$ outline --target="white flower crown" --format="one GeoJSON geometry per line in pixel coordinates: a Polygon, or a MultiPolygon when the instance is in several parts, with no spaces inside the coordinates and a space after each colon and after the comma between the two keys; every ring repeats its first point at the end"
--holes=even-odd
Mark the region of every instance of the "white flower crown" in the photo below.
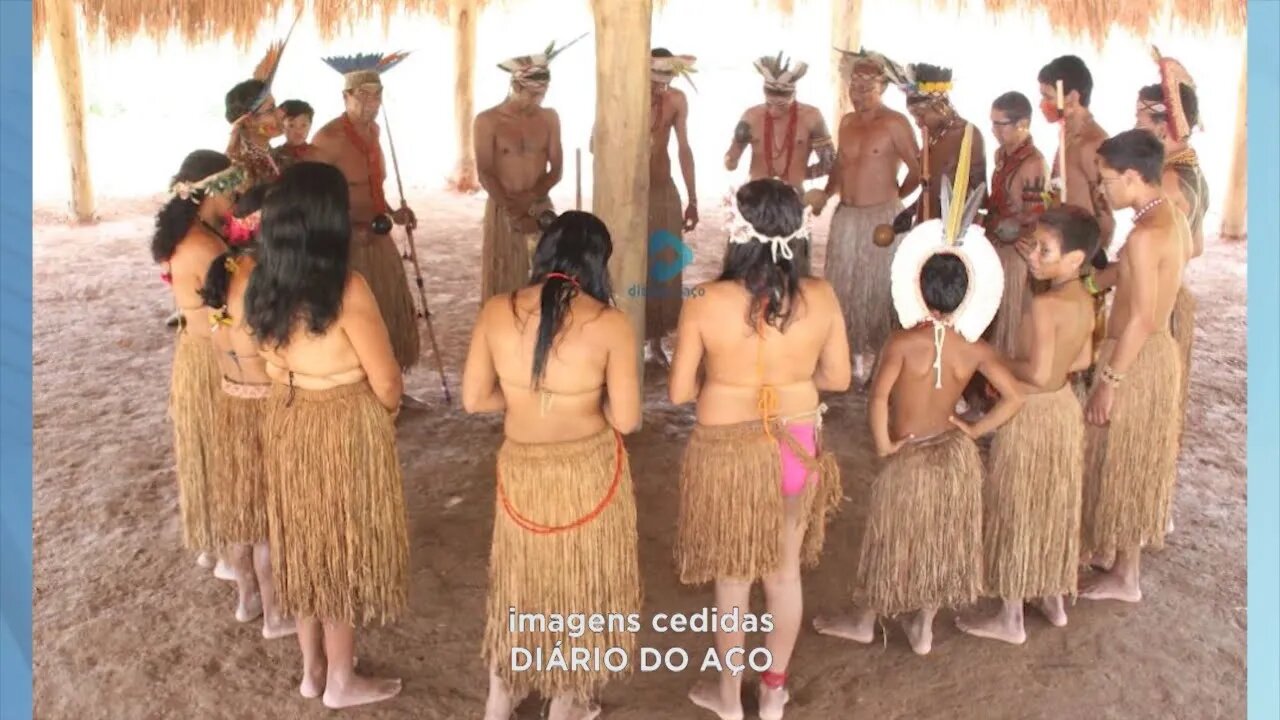
{"type": "Polygon", "coordinates": [[[794,240],[810,237],[814,216],[810,206],[804,205],[801,224],[794,232],[785,236],[766,236],[758,232],[754,226],[743,217],[737,203],[737,189],[731,189],[725,200],[725,205],[730,211],[725,227],[730,243],[740,244],[755,241],[770,245],[772,259],[776,263],[779,256],[790,261],[795,257],[789,244],[794,240]]]}

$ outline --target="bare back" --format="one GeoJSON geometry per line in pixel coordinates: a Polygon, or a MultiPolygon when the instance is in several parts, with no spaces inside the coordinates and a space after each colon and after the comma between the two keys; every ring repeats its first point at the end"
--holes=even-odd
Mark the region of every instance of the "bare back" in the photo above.
{"type": "Polygon", "coordinates": [[[1029,394],[1056,391],[1064,385],[1071,373],[1087,368],[1092,358],[1092,336],[1095,316],[1093,298],[1078,280],[1036,295],[1026,309],[1019,330],[1014,361],[1015,373],[1029,394]]]}
{"type": "Polygon", "coordinates": [[[891,436],[897,438],[911,436],[922,439],[953,429],[950,419],[955,413],[956,404],[980,366],[996,359],[996,352],[984,341],[970,343],[951,329],[947,328],[942,350],[942,388],[936,388],[934,332],[932,325],[925,324],[912,329],[895,331],[886,345],[882,362],[885,367],[897,371],[889,393],[889,425],[891,436]]]}
{"type": "Polygon", "coordinates": [[[818,404],[818,389],[832,389],[848,385],[849,355],[843,319],[834,291],[826,280],[802,277],[790,322],[782,332],[771,326],[764,326],[762,335],[748,321],[750,295],[739,281],[718,281],[699,286],[704,292],[685,301],[681,316],[671,382],[688,382],[702,363],[706,377],[697,396],[697,421],[703,425],[723,425],[761,419],[760,392],[765,385],[774,389],[777,399],[776,414],[783,417],[811,412],[818,404]]]}
{"type": "Polygon", "coordinates": [[[291,333],[287,347],[282,349],[266,347],[260,351],[267,364],[267,373],[275,382],[294,385],[302,389],[321,390],[359,382],[368,376],[355,347],[344,326],[350,311],[347,300],[351,294],[351,286],[356,280],[367,288],[363,280],[356,272],[349,272],[343,303],[337,317],[324,332],[317,335],[310,333],[305,323],[297,323],[291,333]]]}
{"type": "Polygon", "coordinates": [[[266,361],[258,351],[258,346],[244,318],[245,306],[244,297],[249,282],[249,278],[255,264],[252,258],[244,255],[234,259],[236,269],[229,277],[226,300],[226,311],[230,325],[221,325],[213,338],[223,376],[235,382],[245,384],[268,384],[272,378],[267,374],[266,361]]]}
{"type": "Polygon", "coordinates": [[[209,311],[199,293],[204,284],[209,265],[227,248],[221,239],[197,222],[178,244],[168,263],[173,297],[185,321],[185,332],[200,337],[210,337],[209,311]]]}
{"type": "Polygon", "coordinates": [[[1146,312],[1152,328],[1169,328],[1174,305],[1192,243],[1190,228],[1184,215],[1167,201],[1152,209],[1130,233],[1118,257],[1118,276],[1108,329],[1108,337],[1118,339],[1126,326],[1137,313],[1146,312]]]}
{"type": "Polygon", "coordinates": [[[834,173],[842,204],[858,207],[865,207],[887,203],[900,197],[898,174],[904,163],[917,156],[918,150],[910,124],[905,115],[881,106],[874,111],[846,114],[840,124],[836,169],[834,173]]]}
{"type": "Polygon", "coordinates": [[[475,329],[467,370],[468,376],[485,377],[499,387],[505,402],[505,434],[509,439],[527,443],[548,443],[578,440],[598,432],[611,424],[605,409],[605,397],[638,413],[639,393],[635,385],[635,362],[625,363],[625,358],[636,354],[634,342],[627,346],[631,328],[624,314],[580,292],[570,302],[562,330],[554,340],[545,360],[545,371],[537,390],[531,376],[540,317],[541,284],[516,291],[513,310],[510,293],[489,299],[482,310],[475,329]]]}
{"type": "MultiPolygon", "coordinates": [[[[313,146],[307,158],[333,165],[342,172],[348,183],[350,203],[350,216],[353,225],[367,226],[382,209],[375,208],[368,155],[349,140],[345,126],[345,114],[329,122],[318,131],[313,139],[313,146]]],[[[359,128],[355,129],[362,141],[371,147],[377,142],[377,124],[372,125],[362,133],[359,128]]]]}

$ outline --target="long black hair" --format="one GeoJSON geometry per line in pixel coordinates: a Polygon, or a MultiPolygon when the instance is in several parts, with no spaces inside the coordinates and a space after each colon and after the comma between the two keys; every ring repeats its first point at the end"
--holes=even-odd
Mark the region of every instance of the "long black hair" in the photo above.
{"type": "MultiPolygon", "coordinates": [[[[795,262],[779,255],[775,262],[770,244],[752,240],[745,243],[729,243],[720,280],[742,282],[751,296],[746,321],[755,329],[761,320],[783,332],[791,320],[799,290],[800,274],[795,262]]],[[[752,181],[742,186],[736,193],[737,205],[744,219],[749,222],[758,234],[765,236],[787,236],[799,229],[803,221],[804,209],[799,195],[793,187],[777,179],[770,178],[752,181]]]]}
{"type": "Polygon", "coordinates": [[[254,334],[263,342],[282,348],[286,346],[291,332],[298,321],[306,321],[309,333],[322,334],[339,315],[348,269],[351,233],[347,182],[341,171],[331,165],[313,162],[301,162],[286,169],[264,199],[258,247],[255,254],[257,263],[246,290],[245,320],[254,334]]]}
{"type": "MultiPolygon", "coordinates": [[[[614,247],[606,225],[597,217],[587,212],[567,211],[556,218],[541,237],[534,253],[530,286],[543,283],[540,300],[541,312],[534,351],[531,386],[538,389],[545,374],[547,356],[556,338],[563,328],[572,298],[580,292],[584,293],[607,305],[612,305],[612,290],[607,266],[614,247]]],[[[514,311],[515,293],[510,299],[514,311]]]]}
{"type": "MultiPolygon", "coordinates": [[[[157,263],[169,262],[179,243],[187,234],[196,220],[205,197],[204,191],[197,191],[188,198],[173,196],[157,213],[151,247],[152,259],[157,263]]],[[[212,150],[196,150],[185,158],[178,172],[171,180],[171,185],[181,182],[193,183],[229,168],[232,162],[226,155],[212,150]]]]}

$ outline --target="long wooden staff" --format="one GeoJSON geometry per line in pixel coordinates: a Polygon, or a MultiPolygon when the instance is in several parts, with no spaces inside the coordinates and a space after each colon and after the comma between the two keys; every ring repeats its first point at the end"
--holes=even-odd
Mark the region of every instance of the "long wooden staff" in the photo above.
{"type": "Polygon", "coordinates": [[[577,148],[575,153],[576,195],[576,210],[582,211],[582,155],[581,148],[577,148]]]}
{"type": "MultiPolygon", "coordinates": [[[[448,388],[445,376],[442,359],[434,333],[431,317],[426,298],[424,281],[416,251],[412,230],[407,224],[405,228],[410,259],[414,269],[416,283],[429,338],[435,358],[442,388],[447,404],[451,404],[451,395],[448,388]]],[[[385,103],[382,107],[383,121],[385,127],[402,207],[407,207],[403,186],[385,103]]]]}
{"type": "Polygon", "coordinates": [[[1066,131],[1065,104],[1063,82],[1060,78],[1056,83],[1056,103],[1059,115],[1059,126],[1060,140],[1058,156],[1059,164],[1060,200],[1064,206],[1067,201],[1067,180],[1066,149],[1067,135],[1066,131]]]}
{"type": "Polygon", "coordinates": [[[922,221],[926,221],[930,219],[930,193],[929,182],[931,178],[930,174],[929,159],[930,155],[929,130],[927,126],[922,126],[922,164],[921,175],[924,183],[921,197],[922,205],[922,221]]]}

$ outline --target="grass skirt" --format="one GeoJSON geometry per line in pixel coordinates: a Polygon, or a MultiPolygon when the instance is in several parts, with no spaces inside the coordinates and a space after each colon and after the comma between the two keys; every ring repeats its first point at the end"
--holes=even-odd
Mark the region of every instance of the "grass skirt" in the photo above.
{"type": "Polygon", "coordinates": [[[996,432],[990,451],[991,473],[984,487],[984,544],[987,594],[1000,598],[1021,599],[1076,594],[1085,430],[1082,407],[1069,383],[1056,391],[1028,395],[1024,406],[1016,416],[996,432]]]}
{"type": "Polygon", "coordinates": [[[224,378],[214,406],[214,428],[213,439],[215,455],[214,488],[215,533],[220,545],[265,543],[268,539],[265,454],[263,435],[270,385],[253,385],[236,383],[224,378]]]}
{"type": "Polygon", "coordinates": [[[174,451],[176,460],[180,511],[184,545],[189,549],[199,551],[214,551],[218,546],[215,530],[213,487],[214,469],[214,406],[221,376],[211,338],[194,336],[180,331],[174,355],[169,406],[169,413],[174,429],[174,451]]]}
{"type": "Polygon", "coordinates": [[[420,343],[416,307],[411,293],[403,258],[390,235],[378,236],[365,229],[355,229],[353,233],[350,257],[350,268],[363,276],[371,287],[390,338],[397,362],[403,371],[416,365],[420,357],[420,343]]]}
{"type": "Polygon", "coordinates": [[[1179,435],[1179,447],[1183,441],[1188,405],[1190,373],[1195,326],[1196,300],[1184,284],[1180,287],[1176,297],[1171,320],[1171,332],[1178,347],[1182,373],[1179,393],[1178,416],[1180,420],[1179,435]]]}
{"type": "Polygon", "coordinates": [[[852,352],[856,354],[878,354],[890,334],[896,319],[892,303],[890,270],[893,257],[900,243],[899,235],[888,248],[874,245],[873,237],[876,226],[892,223],[897,214],[903,209],[901,201],[897,199],[877,205],[865,207],[839,206],[831,222],[825,265],[825,276],[836,292],[844,316],[852,352]]]}
{"type": "Polygon", "coordinates": [[[886,460],[872,486],[867,521],[855,580],[854,601],[858,606],[888,616],[929,608],[954,607],[971,603],[981,595],[983,580],[982,529],[983,468],[977,445],[960,431],[952,431],[904,446],[886,460]]]}
{"type": "Polygon", "coordinates": [[[540,237],[539,233],[522,233],[513,227],[506,211],[493,199],[489,197],[485,206],[481,255],[481,304],[495,295],[507,294],[526,286],[530,279],[532,251],[540,237]]]}
{"type": "Polygon", "coordinates": [[[272,567],[280,605],[285,615],[362,625],[395,620],[405,608],[408,576],[408,545],[401,471],[397,455],[393,420],[365,381],[321,391],[274,386],[269,401],[266,428],[269,526],[272,567]]]}
{"type": "MultiPolygon", "coordinates": [[[[810,477],[803,492],[788,500],[782,493],[782,463],[778,441],[767,437],[759,420],[715,427],[696,424],[683,456],[680,483],[681,502],[674,555],[681,583],[699,584],[718,579],[755,580],[775,572],[781,561],[781,531],[785,520],[792,519],[804,523],[806,528],[801,560],[806,567],[816,566],[824,543],[827,516],[835,510],[843,496],[835,455],[821,451],[822,443],[818,437],[819,454],[808,469],[818,474],[810,477]]],[[[772,435],[786,441],[791,434],[775,422],[772,435]]],[[[794,444],[790,450],[802,459],[808,454],[794,444]]]]}
{"type": "MultiPolygon", "coordinates": [[[[658,254],[649,253],[645,306],[646,340],[658,339],[675,330],[681,308],[683,275],[682,270],[677,270],[674,276],[663,282],[654,279],[653,270],[658,263],[672,263],[680,261],[678,257],[667,257],[674,252],[670,249],[665,248],[658,254]]],[[[650,190],[648,225],[649,239],[658,231],[665,231],[680,239],[683,234],[683,208],[681,198],[673,180],[669,177],[651,183],[650,190]]]]}
{"type": "Polygon", "coordinates": [[[568,694],[584,701],[596,695],[614,675],[594,655],[614,647],[623,649],[633,661],[636,656],[636,636],[617,625],[603,633],[588,630],[578,638],[542,625],[511,628],[514,613],[567,616],[574,613],[624,616],[641,611],[642,593],[637,554],[636,508],[628,460],[620,437],[609,428],[585,439],[558,443],[524,444],[506,440],[497,457],[498,488],[489,569],[486,627],[481,656],[520,695],[534,689],[545,698],[568,694]],[[572,671],[544,668],[558,642],[567,660],[575,651],[592,653],[591,669],[572,671]],[[513,671],[512,648],[523,648],[543,658],[544,670],[513,671]],[[529,522],[550,527],[573,526],[555,532],[535,532],[522,525],[529,522]]]}
{"type": "Polygon", "coordinates": [[[1030,280],[1026,262],[1013,244],[994,243],[1004,269],[1004,289],[1000,306],[992,324],[992,344],[1007,357],[1015,357],[1019,329],[1031,297],[1030,280]]]}
{"type": "MultiPolygon", "coordinates": [[[[1178,430],[1181,426],[1177,404],[1182,372],[1177,346],[1170,333],[1156,332],[1149,337],[1122,383],[1115,390],[1110,424],[1106,427],[1089,426],[1086,432],[1086,455],[1082,518],[1082,551],[1090,555],[1109,554],[1118,549],[1139,546],[1162,547],[1176,472],[1178,430]]],[[[1102,346],[1100,363],[1108,362],[1116,344],[1110,339],[1102,346]]]]}

